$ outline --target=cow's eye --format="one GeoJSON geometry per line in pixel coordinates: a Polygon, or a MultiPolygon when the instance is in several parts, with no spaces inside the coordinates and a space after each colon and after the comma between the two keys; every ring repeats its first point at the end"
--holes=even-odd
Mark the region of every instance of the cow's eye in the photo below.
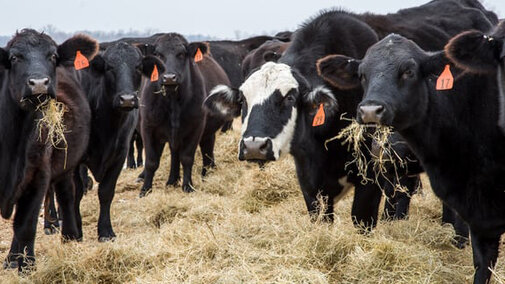
{"type": "Polygon", "coordinates": [[[141,72],[142,70],[142,64],[140,64],[136,66],[136,70],[137,72],[141,72]]]}
{"type": "Polygon", "coordinates": [[[19,59],[19,57],[15,55],[12,55],[10,58],[11,63],[14,63],[18,61],[19,59]]]}
{"type": "Polygon", "coordinates": [[[295,97],[291,94],[288,94],[285,98],[285,102],[291,103],[295,101],[295,97]]]}
{"type": "Polygon", "coordinates": [[[402,77],[402,79],[408,79],[413,77],[414,73],[411,69],[407,69],[407,70],[403,72],[402,77]]]}
{"type": "Polygon", "coordinates": [[[52,62],[56,62],[57,57],[56,54],[52,54],[49,56],[49,60],[52,62]]]}
{"type": "Polygon", "coordinates": [[[178,57],[176,58],[183,59],[185,58],[185,53],[183,52],[178,53],[176,56],[178,57]]]}

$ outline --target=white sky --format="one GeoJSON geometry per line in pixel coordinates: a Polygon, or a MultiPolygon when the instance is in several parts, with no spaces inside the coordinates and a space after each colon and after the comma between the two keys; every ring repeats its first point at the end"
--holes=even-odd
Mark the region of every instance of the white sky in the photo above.
{"type": "MultiPolygon", "coordinates": [[[[382,13],[393,12],[401,8],[411,7],[427,2],[427,0],[341,0],[337,1],[323,0],[296,0],[292,1],[284,0],[168,0],[163,1],[153,0],[43,0],[2,0],[2,16],[0,28],[0,35],[11,35],[18,29],[28,27],[38,29],[50,24],[58,29],[67,32],[73,32],[79,30],[126,31],[131,29],[142,31],[149,29],[154,29],[161,32],[178,32],[184,34],[200,34],[226,38],[235,38],[237,29],[246,34],[259,34],[285,30],[293,30],[301,23],[321,9],[333,7],[342,7],[350,11],[382,13]]],[[[484,4],[489,9],[493,9],[501,18],[505,17],[505,0],[485,0],[484,4]]]]}

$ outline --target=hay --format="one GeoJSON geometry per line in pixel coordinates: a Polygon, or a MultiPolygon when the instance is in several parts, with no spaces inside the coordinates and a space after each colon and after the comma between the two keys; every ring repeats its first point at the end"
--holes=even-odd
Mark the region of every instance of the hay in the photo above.
{"type": "Polygon", "coordinates": [[[56,149],[65,151],[64,168],[66,168],[67,152],[68,145],[65,137],[66,129],[64,122],[64,115],[68,110],[64,103],[59,102],[55,99],[47,99],[47,100],[38,105],[36,110],[41,112],[42,116],[37,122],[38,136],[39,141],[42,141],[45,133],[46,136],[45,143],[49,144],[56,149]]]}
{"type": "MultiPolygon", "coordinates": [[[[311,222],[297,180],[292,159],[286,159],[266,165],[264,169],[237,160],[238,125],[231,133],[219,134],[216,140],[216,161],[218,168],[202,182],[198,175],[201,170],[201,154],[196,155],[193,180],[198,191],[190,194],[183,193],[180,187],[165,187],[169,169],[169,152],[165,151],[153,183],[153,193],[142,199],[138,199],[138,191],[123,190],[122,187],[136,185],[135,180],[142,169],[122,171],[118,185],[118,190],[111,208],[111,220],[117,236],[116,241],[111,243],[98,243],[96,225],[99,213],[99,204],[96,190],[90,191],[83,199],[81,206],[84,228],[84,240],[80,243],[61,243],[59,236],[44,236],[42,222],[38,226],[36,245],[37,268],[31,275],[19,278],[16,271],[0,271],[0,283],[365,283],[469,283],[473,276],[471,249],[457,250],[451,243],[454,233],[450,227],[440,225],[441,204],[429,189],[429,183],[423,175],[426,196],[414,195],[408,221],[381,222],[371,234],[361,236],[353,226],[350,214],[352,202],[352,194],[341,199],[335,209],[335,223],[331,225],[324,222],[311,222]],[[270,186],[286,193],[269,203],[256,202],[257,210],[249,210],[244,207],[252,192],[261,189],[267,190],[270,186]],[[158,228],[155,220],[160,220],[158,228]]],[[[12,224],[10,220],[0,220],[0,256],[6,256],[12,236],[12,224]]],[[[502,280],[505,273],[503,255],[499,260],[495,272],[502,280]]]]}
{"type": "Polygon", "coordinates": [[[357,168],[357,175],[362,178],[362,183],[374,182],[382,189],[379,179],[381,177],[390,183],[396,189],[400,191],[406,192],[407,190],[396,184],[388,178],[387,174],[386,163],[393,165],[395,177],[398,179],[399,168],[405,168],[408,162],[398,155],[388,140],[393,131],[393,127],[379,125],[377,126],[371,126],[359,124],[355,119],[349,119],[343,118],[343,114],[341,119],[352,121],[348,126],[340,131],[338,135],[325,141],[325,146],[327,150],[327,143],[336,140],[341,140],[341,145],[347,145],[347,150],[352,153],[353,160],[346,162],[345,166],[347,170],[352,165],[357,168]],[[367,143],[367,138],[377,143],[379,150],[378,155],[374,154],[367,143]],[[369,176],[369,166],[372,166],[374,177],[369,176]]]}

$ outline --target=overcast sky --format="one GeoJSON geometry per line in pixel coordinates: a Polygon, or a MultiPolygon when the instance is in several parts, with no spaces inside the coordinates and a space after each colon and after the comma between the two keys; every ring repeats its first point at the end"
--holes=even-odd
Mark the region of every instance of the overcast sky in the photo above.
{"type": "MultiPolygon", "coordinates": [[[[106,31],[154,29],[161,32],[178,32],[184,34],[199,34],[208,35],[224,38],[235,38],[237,30],[247,34],[255,34],[268,33],[285,30],[293,30],[301,23],[321,9],[333,7],[342,7],[350,11],[382,13],[393,12],[401,8],[411,7],[427,2],[427,0],[341,0],[337,1],[321,0],[281,0],[167,0],[163,1],[151,0],[120,1],[116,0],[2,0],[2,18],[0,28],[0,35],[11,35],[18,29],[29,27],[39,30],[49,24],[64,32],[72,32],[80,30],[99,30],[106,31]]],[[[505,18],[505,0],[484,0],[484,6],[497,12],[500,18],[505,18]]]]}

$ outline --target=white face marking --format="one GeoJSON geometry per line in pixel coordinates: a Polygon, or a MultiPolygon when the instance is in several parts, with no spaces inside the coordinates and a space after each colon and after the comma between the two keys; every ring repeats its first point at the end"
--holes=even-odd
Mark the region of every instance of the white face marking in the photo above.
{"type": "MultiPolygon", "coordinates": [[[[245,142],[248,139],[253,139],[253,137],[243,137],[244,134],[247,129],[249,117],[253,106],[262,104],[278,89],[282,96],[288,95],[290,90],[298,88],[298,83],[292,74],[291,69],[288,65],[279,63],[267,62],[259,70],[255,72],[241,85],[240,89],[247,102],[247,114],[243,121],[242,130],[242,136],[245,142]]],[[[289,153],[290,149],[290,143],[294,134],[297,116],[297,110],[293,106],[290,118],[279,134],[275,137],[271,138],[272,142],[274,156],[277,160],[281,154],[289,153]]],[[[255,140],[261,139],[266,141],[267,137],[254,137],[255,140]]]]}

